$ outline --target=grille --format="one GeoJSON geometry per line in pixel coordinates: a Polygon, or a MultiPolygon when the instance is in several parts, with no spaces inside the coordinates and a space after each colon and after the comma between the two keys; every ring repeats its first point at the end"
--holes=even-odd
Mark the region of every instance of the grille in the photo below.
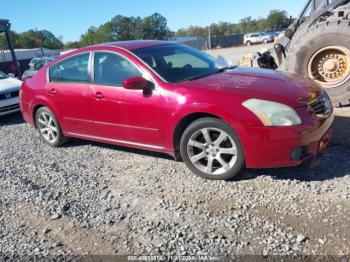
{"type": "Polygon", "coordinates": [[[16,97],[20,96],[19,95],[19,90],[15,90],[17,91],[13,91],[5,93],[0,93],[0,100],[4,100],[16,97]]]}
{"type": "Polygon", "coordinates": [[[322,95],[322,96],[315,100],[310,102],[308,105],[309,107],[316,115],[321,116],[328,116],[329,114],[332,110],[332,108],[329,97],[325,91],[322,95]]]}
{"type": "Polygon", "coordinates": [[[15,105],[6,106],[4,107],[0,107],[0,113],[2,113],[18,109],[20,109],[20,105],[19,104],[15,104],[15,105]]]}

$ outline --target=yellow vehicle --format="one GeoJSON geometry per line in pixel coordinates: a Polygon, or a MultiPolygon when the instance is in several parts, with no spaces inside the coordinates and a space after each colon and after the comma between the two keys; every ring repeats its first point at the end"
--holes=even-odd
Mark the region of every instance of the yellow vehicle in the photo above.
{"type": "MultiPolygon", "coordinates": [[[[327,89],[334,106],[342,106],[350,104],[350,0],[308,0],[306,5],[297,20],[289,26],[282,37],[275,42],[274,49],[275,56],[277,57],[276,63],[279,70],[290,72],[311,78],[327,89]]],[[[249,56],[242,60],[245,65],[249,65],[249,56]]],[[[250,66],[256,64],[252,60],[250,66]]],[[[262,66],[258,63],[262,67],[269,67],[269,64],[262,66]]]]}

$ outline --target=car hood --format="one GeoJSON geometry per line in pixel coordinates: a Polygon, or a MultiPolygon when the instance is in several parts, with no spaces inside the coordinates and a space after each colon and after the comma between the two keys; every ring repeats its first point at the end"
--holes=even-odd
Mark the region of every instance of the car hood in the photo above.
{"type": "Polygon", "coordinates": [[[213,75],[192,81],[186,82],[185,85],[191,87],[210,89],[218,91],[231,93],[244,99],[252,98],[269,100],[287,104],[291,106],[299,106],[307,103],[321,95],[322,89],[314,82],[308,79],[277,71],[254,68],[249,68],[237,67],[237,68],[218,74],[213,75]]]}
{"type": "Polygon", "coordinates": [[[0,93],[6,92],[15,89],[19,89],[21,86],[22,82],[20,80],[13,78],[8,78],[4,79],[0,79],[0,93]]]}

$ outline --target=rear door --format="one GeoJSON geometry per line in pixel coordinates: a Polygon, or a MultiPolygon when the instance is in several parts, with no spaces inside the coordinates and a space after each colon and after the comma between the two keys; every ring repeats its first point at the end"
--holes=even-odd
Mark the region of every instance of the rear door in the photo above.
{"type": "Polygon", "coordinates": [[[253,43],[259,43],[259,34],[254,33],[256,34],[251,34],[251,39],[253,43]]]}
{"type": "Polygon", "coordinates": [[[59,114],[60,124],[65,132],[80,134],[89,134],[92,129],[92,118],[91,105],[92,101],[90,85],[89,63],[90,57],[90,52],[79,54],[65,59],[51,66],[49,70],[49,80],[46,87],[46,92],[55,106],[54,110],[59,114]]]}

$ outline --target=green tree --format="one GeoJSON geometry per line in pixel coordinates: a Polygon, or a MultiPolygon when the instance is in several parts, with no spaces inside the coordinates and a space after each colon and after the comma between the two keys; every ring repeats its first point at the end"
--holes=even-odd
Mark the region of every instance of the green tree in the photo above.
{"type": "Polygon", "coordinates": [[[81,35],[81,41],[80,39],[81,45],[81,46],[85,46],[92,45],[99,43],[99,40],[97,36],[97,28],[93,26],[91,26],[85,34],[81,35]]]}
{"type": "Polygon", "coordinates": [[[265,22],[266,27],[264,27],[268,30],[278,30],[282,27],[281,26],[288,24],[289,20],[288,16],[286,11],[276,10],[272,10],[268,16],[265,22]]]}
{"type": "MultiPolygon", "coordinates": [[[[44,30],[39,31],[31,29],[25,32],[19,33],[12,31],[11,34],[12,41],[15,48],[29,48],[27,49],[34,48],[43,47],[51,49],[60,49],[64,47],[62,41],[52,34],[50,31],[44,30]]],[[[5,34],[0,34],[0,48],[4,49],[8,49],[8,47],[6,39],[5,34]]]]}
{"type": "Polygon", "coordinates": [[[157,13],[152,15],[144,18],[138,17],[128,17],[120,15],[115,16],[109,21],[103,24],[98,27],[90,27],[87,32],[82,35],[80,39],[79,44],[74,43],[74,45],[84,46],[91,45],[104,42],[115,41],[131,40],[140,39],[164,39],[168,37],[171,33],[167,26],[167,22],[166,18],[157,13]]]}
{"type": "Polygon", "coordinates": [[[115,40],[131,40],[135,39],[135,22],[134,24],[135,18],[133,17],[127,17],[119,15],[118,15],[111,20],[111,27],[112,31],[109,33],[112,33],[112,39],[115,40]]]}
{"type": "Polygon", "coordinates": [[[146,17],[143,19],[142,28],[142,33],[143,31],[142,38],[145,39],[156,39],[161,40],[165,39],[170,36],[170,31],[168,27],[167,26],[167,19],[158,13],[155,13],[150,16],[146,17]]]}
{"type": "MultiPolygon", "coordinates": [[[[253,19],[251,16],[242,18],[238,23],[234,23],[224,22],[214,23],[210,25],[211,36],[216,37],[224,36],[228,36],[236,34],[244,34],[253,32],[278,30],[289,22],[286,11],[276,10],[272,10],[266,18],[261,18],[253,19]]],[[[208,37],[208,27],[199,27],[190,25],[188,28],[179,29],[176,33],[177,36],[187,36],[208,37]]]]}
{"type": "Polygon", "coordinates": [[[81,47],[81,45],[80,41],[68,41],[70,42],[66,42],[64,45],[64,49],[76,49],[81,47]]]}
{"type": "MultiPolygon", "coordinates": [[[[1,33],[0,36],[0,49],[8,49],[8,44],[6,38],[5,33],[1,33]]],[[[18,34],[16,32],[12,31],[11,32],[11,39],[14,46],[17,47],[16,44],[16,42],[18,38],[18,34]]]]}
{"type": "Polygon", "coordinates": [[[44,30],[38,31],[41,38],[42,43],[42,46],[51,49],[61,49],[63,48],[63,44],[62,41],[55,36],[50,31],[44,30]]]}

